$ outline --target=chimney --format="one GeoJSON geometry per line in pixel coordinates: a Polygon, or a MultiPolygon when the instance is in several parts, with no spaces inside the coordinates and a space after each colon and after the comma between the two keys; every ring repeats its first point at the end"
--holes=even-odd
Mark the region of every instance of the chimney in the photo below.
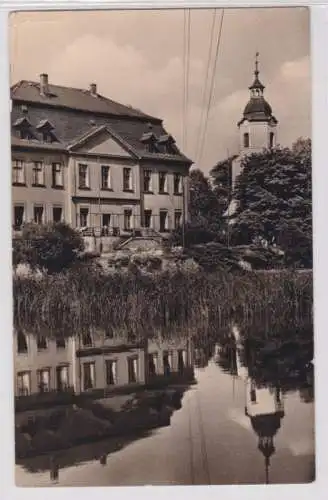
{"type": "Polygon", "coordinates": [[[45,96],[49,94],[48,78],[48,74],[43,73],[43,74],[40,75],[40,94],[45,96]]]}
{"type": "Polygon", "coordinates": [[[97,97],[97,84],[95,83],[91,83],[90,86],[89,91],[90,89],[90,94],[95,97],[97,97]]]}

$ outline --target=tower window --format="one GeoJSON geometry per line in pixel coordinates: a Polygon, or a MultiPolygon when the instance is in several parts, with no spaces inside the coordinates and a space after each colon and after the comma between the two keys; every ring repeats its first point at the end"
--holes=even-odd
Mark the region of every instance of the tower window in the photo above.
{"type": "Polygon", "coordinates": [[[245,148],[249,148],[249,133],[244,133],[243,139],[244,147],[245,148]]]}
{"type": "Polygon", "coordinates": [[[274,133],[272,132],[270,132],[269,137],[269,147],[272,148],[273,148],[274,144],[274,133]]]}

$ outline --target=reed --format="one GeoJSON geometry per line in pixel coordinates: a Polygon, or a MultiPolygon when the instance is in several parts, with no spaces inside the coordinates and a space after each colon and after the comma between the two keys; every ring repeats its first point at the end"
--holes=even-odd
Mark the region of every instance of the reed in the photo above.
{"type": "Polygon", "coordinates": [[[14,307],[14,326],[30,332],[41,333],[51,336],[60,333],[66,336],[78,334],[89,329],[104,329],[123,333],[128,336],[148,337],[155,331],[163,333],[177,329],[204,331],[226,325],[232,320],[252,323],[256,320],[262,322],[296,320],[305,316],[312,317],[312,273],[281,272],[273,273],[240,273],[236,274],[223,272],[212,274],[178,271],[165,272],[151,276],[138,273],[115,273],[109,276],[100,272],[72,271],[58,275],[48,276],[41,279],[15,277],[13,281],[14,307]]]}

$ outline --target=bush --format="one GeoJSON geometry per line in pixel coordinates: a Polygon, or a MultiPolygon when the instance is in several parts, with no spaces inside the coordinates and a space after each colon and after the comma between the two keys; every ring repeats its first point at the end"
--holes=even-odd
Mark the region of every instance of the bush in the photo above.
{"type": "Polygon", "coordinates": [[[22,237],[13,240],[13,265],[16,266],[20,263],[29,264],[32,269],[39,269],[50,274],[57,273],[72,266],[78,259],[79,253],[83,251],[84,247],[83,241],[80,235],[69,226],[63,223],[51,223],[41,226],[34,224],[24,226],[22,237]]]}

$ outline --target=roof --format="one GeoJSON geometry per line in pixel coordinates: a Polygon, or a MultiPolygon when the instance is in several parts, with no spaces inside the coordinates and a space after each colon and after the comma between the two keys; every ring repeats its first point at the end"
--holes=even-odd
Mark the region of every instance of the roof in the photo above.
{"type": "Polygon", "coordinates": [[[145,145],[141,140],[144,135],[150,132],[157,138],[169,135],[162,124],[162,120],[152,117],[132,108],[127,107],[103,97],[94,97],[87,91],[50,85],[50,90],[56,97],[44,97],[40,95],[39,84],[31,82],[22,81],[12,87],[12,110],[11,114],[12,130],[12,145],[16,147],[25,147],[69,151],[72,146],[94,135],[95,131],[104,127],[115,139],[141,159],[146,160],[158,160],[185,163],[190,166],[192,161],[180,152],[176,145],[174,151],[166,152],[165,145],[159,145],[158,151],[151,152],[146,150],[145,145]],[[20,139],[18,130],[13,125],[18,122],[22,123],[22,116],[26,119],[30,125],[34,140],[20,139]],[[52,126],[57,142],[51,143],[44,143],[42,133],[37,126],[48,121],[52,126]],[[23,104],[28,109],[22,109],[23,104]]]}
{"type": "Polygon", "coordinates": [[[272,113],[272,109],[269,103],[265,100],[263,96],[259,96],[257,97],[251,97],[245,107],[243,114],[243,119],[237,124],[240,125],[244,120],[253,121],[272,121],[276,123],[278,122],[272,113]]]}
{"type": "Polygon", "coordinates": [[[11,87],[11,97],[13,100],[39,104],[46,106],[62,107],[66,108],[94,113],[109,114],[115,116],[122,116],[153,120],[161,122],[161,120],[146,114],[132,107],[121,104],[99,94],[93,96],[89,90],[61,86],[49,84],[48,86],[49,92],[45,95],[40,95],[40,84],[32,81],[21,80],[16,84],[11,87]]]}

